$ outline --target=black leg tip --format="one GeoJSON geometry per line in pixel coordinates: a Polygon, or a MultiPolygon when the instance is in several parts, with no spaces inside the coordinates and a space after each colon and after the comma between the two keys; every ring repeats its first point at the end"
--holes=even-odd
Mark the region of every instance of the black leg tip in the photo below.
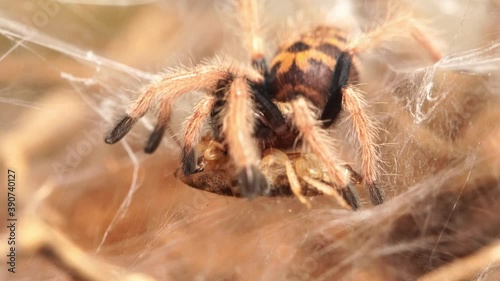
{"type": "Polygon", "coordinates": [[[348,184],[348,185],[341,189],[340,188],[340,193],[347,203],[351,206],[353,210],[355,210],[359,209],[360,205],[360,201],[354,186],[352,184],[348,184]]]}
{"type": "Polygon", "coordinates": [[[131,129],[138,119],[136,118],[132,118],[131,116],[127,115],[121,119],[115,126],[113,130],[106,136],[105,141],[108,144],[113,144],[117,142],[123,138],[131,129]]]}
{"type": "Polygon", "coordinates": [[[183,149],[181,153],[181,161],[182,171],[186,177],[187,176],[193,174],[196,172],[197,164],[195,157],[195,151],[192,149],[183,149]]]}
{"type": "Polygon", "coordinates": [[[158,124],[157,124],[154,130],[151,134],[145,147],[144,150],[145,153],[153,153],[158,147],[163,137],[165,130],[166,126],[158,124]]]}
{"type": "Polygon", "coordinates": [[[373,183],[369,184],[368,185],[368,189],[370,196],[371,202],[375,205],[379,205],[383,203],[384,201],[382,192],[380,188],[373,183]]]}
{"type": "Polygon", "coordinates": [[[252,165],[252,166],[247,167],[238,173],[238,176],[240,188],[240,192],[242,196],[251,199],[257,196],[261,195],[265,195],[269,192],[270,188],[269,184],[264,174],[257,167],[252,165]]]}

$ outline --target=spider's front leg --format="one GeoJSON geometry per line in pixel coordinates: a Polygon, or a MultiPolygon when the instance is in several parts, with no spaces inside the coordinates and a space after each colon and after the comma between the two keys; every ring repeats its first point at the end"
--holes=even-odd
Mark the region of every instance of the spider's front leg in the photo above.
{"type": "MultiPolygon", "coordinates": [[[[234,69],[222,66],[199,66],[194,69],[189,71],[178,71],[164,76],[159,80],[146,86],[128,114],[123,117],[106,137],[105,142],[109,144],[114,144],[123,138],[131,129],[135,123],[157,104],[158,108],[158,121],[145,146],[145,152],[150,153],[154,152],[162,139],[163,135],[168,123],[174,102],[183,94],[199,90],[204,90],[210,93],[215,93],[219,87],[220,81],[232,81],[235,72],[234,69]]],[[[183,139],[183,158],[190,158],[189,155],[194,156],[192,149],[199,139],[198,133],[204,120],[204,116],[213,105],[213,97],[208,96],[198,105],[194,115],[190,120],[187,130],[190,134],[183,139]]],[[[183,163],[183,172],[194,172],[193,163],[186,160],[183,163]]]]}
{"type": "Polygon", "coordinates": [[[229,154],[236,167],[236,173],[239,181],[240,191],[243,197],[251,198],[269,193],[270,186],[265,176],[260,170],[258,166],[260,159],[260,152],[254,137],[255,120],[254,113],[255,109],[252,100],[252,94],[246,78],[241,77],[235,79],[227,92],[225,110],[220,110],[223,115],[222,124],[222,132],[224,136],[224,140],[228,147],[229,154]]]}

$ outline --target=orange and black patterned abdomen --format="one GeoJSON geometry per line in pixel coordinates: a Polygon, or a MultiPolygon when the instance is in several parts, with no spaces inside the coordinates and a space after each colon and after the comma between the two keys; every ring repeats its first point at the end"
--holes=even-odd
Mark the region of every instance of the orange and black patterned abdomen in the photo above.
{"type": "MultiPolygon", "coordinates": [[[[284,102],[292,99],[298,94],[305,96],[310,100],[319,108],[323,108],[326,102],[336,60],[344,48],[346,43],[346,39],[343,33],[339,30],[335,28],[322,26],[316,28],[311,32],[305,33],[295,42],[281,47],[279,51],[273,59],[271,63],[271,69],[269,75],[269,83],[271,95],[278,101],[284,102]]],[[[356,78],[356,70],[352,68],[350,80],[352,83],[356,78]]]]}

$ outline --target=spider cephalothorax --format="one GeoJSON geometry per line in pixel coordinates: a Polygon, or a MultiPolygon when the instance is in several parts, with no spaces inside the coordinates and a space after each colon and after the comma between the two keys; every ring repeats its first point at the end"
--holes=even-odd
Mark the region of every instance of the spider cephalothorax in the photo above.
{"type": "MultiPolygon", "coordinates": [[[[190,71],[181,71],[165,76],[159,81],[146,86],[130,112],[120,121],[106,138],[106,143],[115,143],[125,136],[134,124],[151,109],[155,100],[159,101],[158,122],[147,143],[145,151],[151,153],[156,149],[167,126],[174,101],[182,94],[196,90],[205,90],[207,94],[195,106],[193,115],[189,117],[182,141],[182,172],[188,176],[199,171],[194,149],[200,140],[201,129],[206,119],[210,120],[213,139],[222,145],[231,162],[241,195],[251,198],[269,193],[269,182],[259,167],[263,150],[270,148],[286,151],[292,149],[299,143],[313,155],[326,172],[327,176],[319,181],[328,183],[336,188],[351,207],[359,208],[359,200],[352,186],[352,176],[346,169],[334,149],[328,128],[333,125],[342,109],[349,114],[360,148],[361,172],[365,185],[369,192],[372,203],[379,204],[383,201],[382,193],[376,184],[379,174],[378,159],[379,155],[376,144],[376,126],[364,109],[365,102],[362,93],[353,85],[357,81],[356,54],[374,47],[378,42],[400,36],[408,32],[437,58],[437,53],[427,39],[411,21],[402,19],[365,34],[355,41],[349,41],[345,33],[334,27],[319,26],[282,45],[272,60],[269,69],[263,54],[262,41],[255,31],[258,24],[254,0],[240,0],[240,6],[248,37],[253,70],[234,66],[214,65],[200,66],[190,71]]],[[[282,156],[291,191],[304,202],[298,177],[290,159],[285,152],[282,156]]]]}

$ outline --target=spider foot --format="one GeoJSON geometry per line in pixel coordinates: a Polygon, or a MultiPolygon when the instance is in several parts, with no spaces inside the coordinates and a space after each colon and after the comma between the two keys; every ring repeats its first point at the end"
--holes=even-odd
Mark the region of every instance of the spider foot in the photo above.
{"type": "Polygon", "coordinates": [[[190,175],[195,173],[197,169],[197,165],[195,157],[195,151],[192,149],[182,149],[181,156],[181,165],[183,174],[186,176],[190,175]]]}
{"type": "Polygon", "coordinates": [[[238,177],[240,189],[240,192],[242,196],[250,199],[254,198],[259,195],[265,195],[269,192],[270,188],[269,184],[265,176],[258,167],[252,165],[245,168],[238,173],[238,177]]]}
{"type": "Polygon", "coordinates": [[[352,183],[349,183],[348,185],[343,188],[339,189],[339,191],[346,202],[351,206],[353,210],[355,210],[359,209],[360,205],[360,201],[355,187],[352,183]]]}
{"type": "Polygon", "coordinates": [[[121,119],[115,126],[113,130],[109,133],[105,139],[106,144],[113,144],[117,142],[123,138],[130,130],[137,121],[138,119],[132,117],[128,115],[127,115],[121,119]]]}
{"type": "Polygon", "coordinates": [[[383,195],[379,187],[374,183],[369,183],[368,185],[368,189],[370,196],[371,202],[372,200],[373,205],[379,205],[383,203],[384,199],[383,200],[383,195]]]}
{"type": "Polygon", "coordinates": [[[165,125],[161,124],[157,124],[154,129],[150,136],[144,149],[144,152],[149,154],[154,152],[158,147],[163,137],[166,127],[165,125]]]}

